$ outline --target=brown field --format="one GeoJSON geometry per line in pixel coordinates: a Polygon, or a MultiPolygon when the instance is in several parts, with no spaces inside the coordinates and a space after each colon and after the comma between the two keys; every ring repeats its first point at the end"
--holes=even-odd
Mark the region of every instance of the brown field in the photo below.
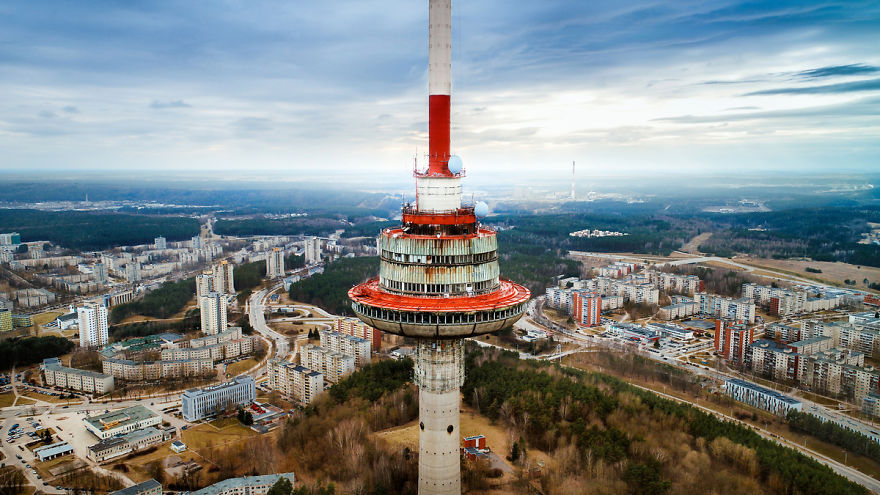
{"type": "Polygon", "coordinates": [[[28,397],[34,399],[47,402],[56,403],[66,403],[77,404],[82,402],[79,400],[74,400],[60,399],[60,398],[36,392],[28,391],[20,393],[20,396],[28,397]]]}
{"type": "Polygon", "coordinates": [[[0,394],[0,408],[12,406],[15,401],[15,397],[12,392],[9,392],[0,394]]]}
{"type": "Polygon", "coordinates": [[[705,232],[696,236],[683,245],[680,250],[686,253],[695,254],[700,254],[699,245],[705,242],[711,237],[712,233],[710,232],[705,232]]]}
{"type": "Polygon", "coordinates": [[[846,279],[856,280],[857,284],[853,287],[864,290],[871,290],[862,282],[866,278],[871,282],[880,283],[880,268],[854,265],[837,262],[829,262],[769,259],[761,258],[744,258],[736,261],[755,266],[778,270],[790,273],[800,277],[843,286],[846,279]],[[814,273],[806,272],[807,267],[820,269],[823,273],[814,273]]]}
{"type": "Polygon", "coordinates": [[[244,360],[233,363],[227,367],[226,372],[234,376],[236,376],[248,370],[252,367],[258,363],[254,358],[250,358],[244,360]]]}
{"type": "Polygon", "coordinates": [[[62,316],[64,313],[60,311],[49,311],[42,313],[38,314],[33,317],[34,325],[38,326],[46,324],[53,321],[60,316],[62,316]]]}
{"type": "MultiPolygon", "coordinates": [[[[461,438],[480,434],[485,436],[489,448],[502,458],[509,454],[511,443],[517,439],[511,437],[510,432],[504,427],[494,424],[487,418],[477,413],[462,403],[460,419],[460,434],[461,438]]],[[[419,436],[418,419],[405,425],[384,430],[375,433],[376,436],[392,444],[408,447],[412,450],[418,450],[419,436]]],[[[550,459],[545,453],[532,449],[528,452],[534,459],[546,462],[550,459]]]]}
{"type": "Polygon", "coordinates": [[[233,425],[226,426],[221,429],[209,424],[204,424],[194,427],[182,432],[182,440],[189,448],[197,451],[210,445],[217,446],[229,443],[236,442],[248,437],[258,435],[255,431],[249,429],[241,425],[236,421],[233,425]]]}

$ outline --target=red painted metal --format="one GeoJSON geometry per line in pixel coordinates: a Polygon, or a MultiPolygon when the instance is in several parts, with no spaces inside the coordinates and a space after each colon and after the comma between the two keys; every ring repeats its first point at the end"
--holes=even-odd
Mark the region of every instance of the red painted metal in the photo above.
{"type": "Polygon", "coordinates": [[[422,225],[454,225],[475,224],[477,220],[473,208],[460,208],[452,212],[434,213],[420,213],[414,208],[404,208],[402,215],[402,220],[404,224],[411,223],[422,225]]]}
{"type": "Polygon", "coordinates": [[[429,95],[429,166],[427,176],[454,177],[447,167],[450,154],[450,95],[429,95]]]}
{"type": "Polygon", "coordinates": [[[393,294],[381,291],[378,277],[349,289],[348,295],[350,299],[369,306],[386,309],[417,312],[470,312],[501,309],[528,301],[530,297],[530,291],[524,287],[507,280],[502,279],[498,290],[487,294],[468,296],[441,298],[422,297],[393,294]]]}
{"type": "Polygon", "coordinates": [[[478,229],[478,231],[471,234],[451,235],[421,235],[406,233],[405,234],[402,227],[395,228],[387,228],[383,230],[382,235],[389,236],[397,235],[403,237],[415,239],[466,239],[481,236],[496,236],[497,234],[493,229],[482,227],[478,229]]]}

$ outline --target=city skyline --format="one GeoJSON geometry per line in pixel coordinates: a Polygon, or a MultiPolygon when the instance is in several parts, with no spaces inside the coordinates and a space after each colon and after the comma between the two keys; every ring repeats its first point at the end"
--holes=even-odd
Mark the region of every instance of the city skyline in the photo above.
{"type": "MultiPolygon", "coordinates": [[[[754,5],[737,2],[663,5],[642,2],[601,6],[549,2],[509,9],[494,1],[462,5],[453,18],[453,148],[476,174],[495,174],[506,169],[527,177],[557,166],[561,178],[575,159],[583,173],[612,169],[622,174],[652,171],[698,172],[787,170],[816,173],[833,164],[836,171],[869,172],[877,158],[880,57],[873,48],[880,40],[880,7],[867,2],[754,5]]],[[[412,168],[412,157],[427,150],[426,52],[417,29],[427,17],[421,4],[381,2],[299,6],[258,5],[207,8],[173,3],[132,6],[89,4],[52,8],[20,2],[0,6],[4,34],[0,110],[0,145],[6,150],[0,173],[42,172],[179,173],[220,170],[233,175],[255,171],[291,176],[316,173],[391,174],[412,168]]]]}

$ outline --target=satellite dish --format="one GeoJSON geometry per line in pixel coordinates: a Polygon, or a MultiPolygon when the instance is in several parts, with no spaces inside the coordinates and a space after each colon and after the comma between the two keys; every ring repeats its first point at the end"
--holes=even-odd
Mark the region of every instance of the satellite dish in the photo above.
{"type": "Polygon", "coordinates": [[[474,211],[475,215],[479,218],[485,218],[489,213],[489,209],[488,205],[484,202],[481,201],[475,204],[474,211]]]}
{"type": "Polygon", "coordinates": [[[462,171],[463,167],[463,163],[460,157],[456,155],[451,155],[448,161],[447,166],[449,170],[452,174],[457,175],[462,171]]]}

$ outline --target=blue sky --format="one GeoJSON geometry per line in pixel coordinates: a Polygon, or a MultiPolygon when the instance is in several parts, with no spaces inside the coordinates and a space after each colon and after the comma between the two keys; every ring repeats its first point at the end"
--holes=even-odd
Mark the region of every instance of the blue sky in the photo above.
{"type": "MultiPolygon", "coordinates": [[[[427,1],[421,0],[302,2],[228,1],[224,2],[26,1],[0,1],[0,168],[3,172],[104,171],[115,174],[216,172],[225,176],[318,175],[328,173],[406,173],[427,146],[427,1]]],[[[471,175],[491,175],[507,170],[523,177],[567,174],[573,159],[585,173],[723,173],[771,170],[812,171],[876,171],[880,162],[880,2],[687,2],[629,2],[457,0],[453,6],[453,150],[462,156],[471,175]]]]}

